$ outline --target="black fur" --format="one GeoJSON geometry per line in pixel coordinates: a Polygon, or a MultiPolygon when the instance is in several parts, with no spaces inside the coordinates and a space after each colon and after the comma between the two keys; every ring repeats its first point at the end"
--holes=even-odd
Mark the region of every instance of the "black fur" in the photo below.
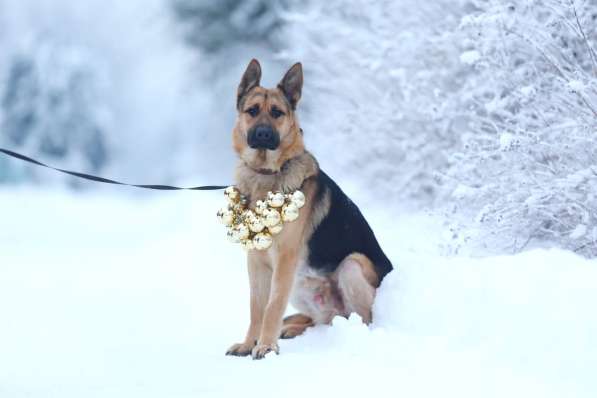
{"type": "Polygon", "coordinates": [[[382,250],[372,230],[357,206],[353,203],[341,189],[327,174],[320,170],[316,177],[318,188],[315,200],[317,202],[323,199],[326,193],[329,192],[331,204],[329,211],[312,235],[308,243],[310,253],[308,260],[310,267],[326,272],[334,272],[343,259],[355,252],[363,254],[373,262],[380,281],[393,269],[392,264],[382,250]]]}

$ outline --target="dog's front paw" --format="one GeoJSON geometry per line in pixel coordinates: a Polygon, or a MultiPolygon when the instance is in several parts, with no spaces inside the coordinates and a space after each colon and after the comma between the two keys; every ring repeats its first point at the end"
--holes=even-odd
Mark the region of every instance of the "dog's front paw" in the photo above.
{"type": "Polygon", "coordinates": [[[255,359],[263,359],[266,355],[267,354],[273,351],[277,354],[279,354],[279,349],[278,344],[274,343],[270,344],[257,344],[252,350],[252,358],[255,359]]]}
{"type": "Polygon", "coordinates": [[[252,351],[255,346],[255,343],[248,343],[244,343],[234,344],[227,350],[226,355],[233,356],[246,356],[250,355],[252,351]]]}

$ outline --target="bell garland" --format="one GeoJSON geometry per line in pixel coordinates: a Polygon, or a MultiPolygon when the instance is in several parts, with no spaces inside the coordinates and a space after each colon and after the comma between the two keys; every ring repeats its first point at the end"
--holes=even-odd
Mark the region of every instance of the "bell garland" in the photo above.
{"type": "Polygon", "coordinates": [[[218,219],[227,227],[227,235],[229,240],[234,243],[239,243],[247,250],[267,250],[272,244],[273,240],[272,236],[281,232],[285,223],[295,221],[299,216],[299,210],[305,205],[305,195],[299,190],[285,194],[281,192],[268,192],[266,199],[257,201],[254,210],[247,208],[248,200],[234,185],[225,189],[224,194],[228,201],[228,206],[219,210],[217,214],[218,219]]]}

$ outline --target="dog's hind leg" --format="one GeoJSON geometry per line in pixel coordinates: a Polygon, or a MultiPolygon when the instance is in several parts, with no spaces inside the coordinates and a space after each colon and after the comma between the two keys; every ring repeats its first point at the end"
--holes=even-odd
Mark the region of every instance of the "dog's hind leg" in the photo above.
{"type": "Polygon", "coordinates": [[[280,338],[285,339],[290,339],[302,334],[307,328],[314,325],[313,319],[306,315],[298,313],[284,318],[280,336],[280,338]]]}
{"type": "Polygon", "coordinates": [[[359,253],[353,253],[345,258],[334,273],[333,278],[337,284],[338,290],[344,306],[344,315],[348,317],[352,312],[356,312],[362,319],[364,323],[369,324],[372,320],[372,308],[375,296],[378,279],[377,274],[373,265],[369,258],[359,253]]]}

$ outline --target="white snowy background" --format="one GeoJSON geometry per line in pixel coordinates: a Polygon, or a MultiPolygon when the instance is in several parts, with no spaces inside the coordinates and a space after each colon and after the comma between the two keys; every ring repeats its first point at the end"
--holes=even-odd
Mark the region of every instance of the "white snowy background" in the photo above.
{"type": "Polygon", "coordinates": [[[492,396],[593,397],[597,394],[597,165],[597,3],[591,0],[476,0],[402,1],[128,0],[0,0],[0,146],[27,153],[51,164],[137,183],[203,184],[231,182],[234,159],[230,146],[236,84],[250,58],[261,59],[265,86],[273,86],[292,62],[303,61],[306,82],[300,112],[308,147],[364,212],[397,270],[388,275],[378,292],[372,326],[363,326],[357,318],[335,320],[333,326],[320,326],[293,340],[281,342],[281,355],[261,361],[223,356],[227,347],[243,338],[248,321],[248,287],[242,251],[227,242],[213,214],[222,205],[221,193],[152,193],[85,183],[0,156],[0,397],[95,397],[364,396],[492,396]]]}

